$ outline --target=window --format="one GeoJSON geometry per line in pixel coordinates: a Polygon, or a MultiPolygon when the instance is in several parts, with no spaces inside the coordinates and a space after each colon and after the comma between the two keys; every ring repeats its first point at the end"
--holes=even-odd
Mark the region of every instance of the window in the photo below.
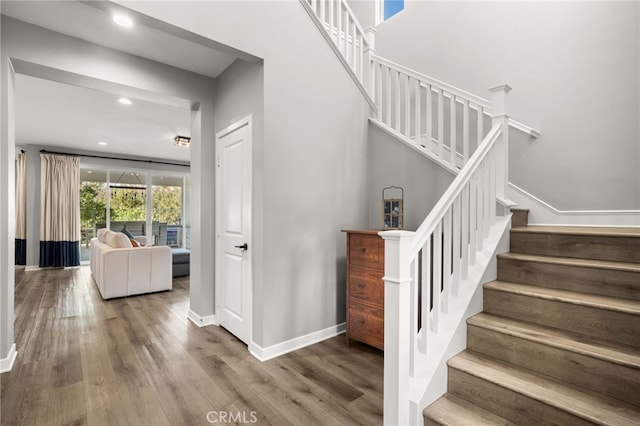
{"type": "Polygon", "coordinates": [[[376,25],[380,24],[398,13],[404,9],[404,0],[376,0],[375,15],[375,21],[376,25]]]}
{"type": "Polygon", "coordinates": [[[166,227],[166,245],[173,247],[183,247],[183,178],[180,176],[173,176],[157,175],[152,177],[152,221],[166,227]]]}
{"type": "Polygon", "coordinates": [[[107,178],[106,171],[102,170],[88,169],[81,169],[80,200],[81,232],[81,261],[89,261],[89,245],[91,238],[95,237],[95,233],[98,228],[97,224],[105,223],[107,216],[106,212],[107,198],[107,178]]]}
{"type": "Polygon", "coordinates": [[[188,174],[176,172],[141,171],[105,169],[98,166],[85,166],[81,167],[80,201],[82,234],[81,253],[81,261],[89,261],[89,243],[99,228],[108,228],[115,231],[121,231],[124,227],[134,235],[145,235],[152,244],[176,247],[189,247],[189,195],[188,174]]]}
{"type": "Polygon", "coordinates": [[[404,9],[404,0],[382,0],[383,6],[383,21],[395,15],[404,9]]]}

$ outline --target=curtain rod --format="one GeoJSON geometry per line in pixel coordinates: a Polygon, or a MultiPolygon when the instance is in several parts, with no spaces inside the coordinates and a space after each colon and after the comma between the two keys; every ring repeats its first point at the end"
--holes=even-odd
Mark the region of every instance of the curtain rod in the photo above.
{"type": "Polygon", "coordinates": [[[71,156],[83,157],[96,158],[116,160],[142,162],[156,164],[170,165],[175,166],[190,167],[190,165],[177,163],[166,162],[153,160],[131,159],[122,158],[116,157],[105,156],[86,154],[79,154],[60,152],[52,151],[41,149],[40,153],[71,156]]]}

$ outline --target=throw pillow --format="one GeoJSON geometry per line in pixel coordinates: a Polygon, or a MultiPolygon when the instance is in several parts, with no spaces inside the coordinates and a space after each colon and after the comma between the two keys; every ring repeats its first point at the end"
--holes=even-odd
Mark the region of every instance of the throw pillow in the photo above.
{"type": "Polygon", "coordinates": [[[97,232],[97,237],[100,241],[105,242],[105,237],[107,233],[109,230],[106,228],[99,228],[97,232]]]}
{"type": "Polygon", "coordinates": [[[123,233],[119,232],[108,232],[106,239],[106,243],[113,248],[128,248],[132,247],[130,240],[123,233]]]}
{"type": "Polygon", "coordinates": [[[125,228],[124,228],[119,232],[121,232],[127,236],[130,239],[134,238],[134,236],[130,231],[125,228]]]}
{"type": "Polygon", "coordinates": [[[129,238],[129,239],[131,243],[132,247],[141,247],[140,243],[135,239],[133,238],[129,238]]]}

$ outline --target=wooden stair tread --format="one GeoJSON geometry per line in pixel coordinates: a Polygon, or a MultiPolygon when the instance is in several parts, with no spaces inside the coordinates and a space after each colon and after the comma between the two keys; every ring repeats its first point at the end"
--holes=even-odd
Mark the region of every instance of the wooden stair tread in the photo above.
{"type": "Polygon", "coordinates": [[[483,285],[485,289],[494,290],[555,301],[568,303],[613,311],[626,313],[634,315],[640,315],[640,304],[636,301],[618,298],[557,289],[524,284],[520,284],[497,280],[483,285]]]}
{"type": "Polygon", "coordinates": [[[597,424],[633,424],[640,419],[640,408],[606,396],[578,390],[578,388],[558,382],[553,379],[531,373],[521,368],[512,367],[491,358],[465,351],[448,361],[449,368],[454,368],[481,379],[518,393],[597,424]]]}
{"type": "Polygon", "coordinates": [[[432,404],[423,410],[423,415],[441,425],[464,426],[489,426],[498,425],[511,426],[516,424],[483,409],[472,403],[454,395],[447,393],[432,404]]]}
{"type": "Polygon", "coordinates": [[[542,233],[547,234],[570,235],[601,236],[609,237],[635,237],[640,238],[640,227],[591,227],[569,226],[544,226],[528,225],[530,226],[522,227],[512,228],[511,232],[530,233],[542,233]]]}
{"type": "Polygon", "coordinates": [[[640,264],[636,263],[622,262],[599,260],[575,258],[525,254],[509,252],[497,255],[499,258],[542,263],[570,266],[615,270],[633,272],[640,272],[640,264]]]}
{"type": "Polygon", "coordinates": [[[640,354],[637,348],[617,343],[549,327],[497,316],[485,313],[480,313],[468,319],[467,324],[492,330],[573,352],[603,360],[609,362],[640,370],[640,354]]]}

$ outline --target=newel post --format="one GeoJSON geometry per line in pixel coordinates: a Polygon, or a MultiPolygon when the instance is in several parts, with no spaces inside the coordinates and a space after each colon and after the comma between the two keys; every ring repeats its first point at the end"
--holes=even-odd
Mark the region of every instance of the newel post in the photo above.
{"type": "Polygon", "coordinates": [[[369,92],[370,97],[375,100],[376,96],[375,91],[375,65],[373,61],[373,56],[375,53],[375,41],[377,30],[372,27],[367,27],[365,30],[365,34],[367,38],[368,45],[365,54],[365,59],[367,66],[367,74],[366,87],[369,92]]]}
{"type": "Polygon", "coordinates": [[[496,196],[500,199],[507,200],[507,190],[509,175],[508,165],[509,157],[509,117],[507,113],[507,94],[511,91],[511,87],[505,83],[489,89],[492,94],[492,126],[499,124],[502,128],[502,133],[496,144],[496,196]]]}
{"type": "Polygon", "coordinates": [[[411,333],[410,320],[410,308],[411,300],[410,285],[411,281],[409,253],[414,233],[407,231],[383,231],[378,234],[385,240],[385,274],[383,278],[385,291],[384,318],[384,388],[383,421],[384,425],[405,425],[409,423],[410,415],[409,393],[411,333]]]}

